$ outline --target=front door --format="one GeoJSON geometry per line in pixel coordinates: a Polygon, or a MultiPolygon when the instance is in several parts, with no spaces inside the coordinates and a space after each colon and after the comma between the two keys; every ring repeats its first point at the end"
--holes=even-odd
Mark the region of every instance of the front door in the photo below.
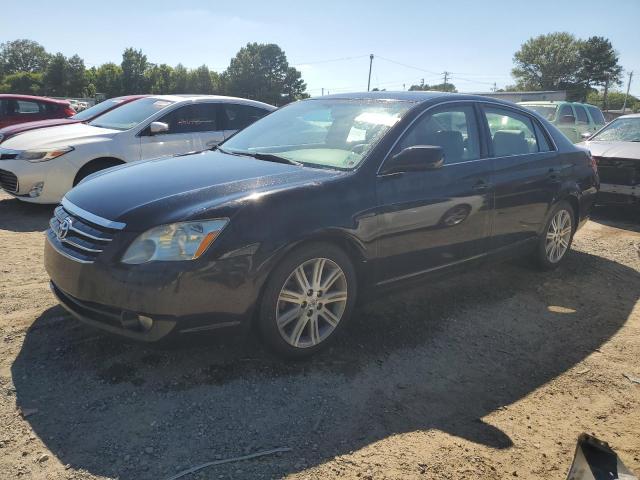
{"type": "Polygon", "coordinates": [[[444,148],[444,166],[434,170],[377,176],[376,186],[379,206],[378,265],[378,282],[384,282],[415,275],[478,256],[488,250],[493,190],[491,160],[487,159],[481,144],[476,109],[470,103],[455,103],[427,111],[404,134],[390,155],[391,156],[408,147],[418,145],[436,145],[444,148]]]}
{"type": "Polygon", "coordinates": [[[140,135],[140,159],[145,159],[176,155],[198,150],[199,144],[196,143],[193,132],[194,116],[193,105],[189,104],[180,107],[168,113],[156,121],[166,123],[169,127],[169,131],[156,134],[152,134],[148,128],[142,131],[140,135]]]}
{"type": "Polygon", "coordinates": [[[220,106],[220,119],[221,125],[224,130],[224,135],[225,139],[230,137],[238,131],[242,129],[266,115],[268,111],[263,109],[248,105],[228,103],[222,103],[220,106]]]}

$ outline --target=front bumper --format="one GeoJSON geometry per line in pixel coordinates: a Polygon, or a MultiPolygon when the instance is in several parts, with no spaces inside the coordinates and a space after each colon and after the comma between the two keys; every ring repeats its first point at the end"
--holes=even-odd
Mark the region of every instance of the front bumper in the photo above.
{"type": "Polygon", "coordinates": [[[193,332],[239,326],[252,315],[259,289],[250,275],[251,260],[246,257],[240,256],[211,261],[204,258],[187,262],[157,262],[141,265],[129,265],[109,261],[109,251],[105,250],[95,262],[82,263],[66,256],[56,243],[56,236],[49,229],[45,245],[45,268],[51,279],[52,289],[62,305],[78,319],[101,329],[137,340],[153,342],[175,332],[193,332]],[[153,319],[153,326],[147,330],[142,330],[128,321],[132,318],[142,316],[153,319]]]}
{"type": "Polygon", "coordinates": [[[77,169],[62,156],[49,161],[33,163],[25,160],[0,160],[0,169],[17,176],[17,190],[4,190],[9,194],[19,199],[27,202],[49,204],[58,203],[64,194],[73,187],[73,180],[77,169]],[[40,182],[45,183],[38,197],[29,197],[29,191],[40,182]]]}

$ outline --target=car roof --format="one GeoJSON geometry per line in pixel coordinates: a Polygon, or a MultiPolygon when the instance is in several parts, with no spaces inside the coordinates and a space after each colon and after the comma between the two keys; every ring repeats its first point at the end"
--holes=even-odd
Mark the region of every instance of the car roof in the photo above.
{"type": "Polygon", "coordinates": [[[171,95],[149,95],[150,98],[155,98],[161,100],[166,100],[174,102],[187,102],[189,101],[194,102],[206,100],[226,102],[232,102],[242,104],[251,105],[271,110],[277,109],[272,105],[254,100],[244,98],[216,95],[194,94],[173,94],[171,95]]]}
{"type": "Polygon", "coordinates": [[[600,108],[596,106],[591,104],[579,102],[572,102],[564,100],[541,100],[537,101],[528,101],[516,102],[520,105],[542,105],[540,106],[549,105],[553,105],[568,104],[588,106],[598,108],[600,108]]]}
{"type": "Polygon", "coordinates": [[[35,96],[19,94],[0,94],[0,99],[10,99],[27,100],[40,101],[68,105],[70,101],[58,99],[54,99],[49,97],[35,96]]]}
{"type": "Polygon", "coordinates": [[[335,99],[358,100],[403,101],[418,104],[427,103],[434,104],[443,101],[479,101],[498,104],[513,107],[519,107],[515,103],[491,97],[471,94],[454,93],[434,91],[375,91],[373,92],[360,92],[335,94],[311,98],[310,100],[335,99]]]}
{"type": "Polygon", "coordinates": [[[633,113],[635,114],[630,114],[622,115],[616,118],[640,118],[640,113],[633,113]]]}

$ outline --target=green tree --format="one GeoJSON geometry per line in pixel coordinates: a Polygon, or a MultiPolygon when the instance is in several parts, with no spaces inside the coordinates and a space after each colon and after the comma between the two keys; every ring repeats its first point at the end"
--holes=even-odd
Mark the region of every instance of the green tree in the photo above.
{"type": "Polygon", "coordinates": [[[446,92],[457,93],[457,90],[454,84],[448,82],[447,84],[428,85],[428,84],[413,85],[408,89],[411,91],[437,91],[446,92]]]}
{"type": "Polygon", "coordinates": [[[189,75],[187,70],[182,64],[178,64],[173,70],[172,77],[172,81],[173,89],[172,93],[186,93],[188,90],[189,75]]]}
{"type": "Polygon", "coordinates": [[[24,72],[35,73],[44,71],[50,57],[43,46],[34,41],[26,39],[20,39],[0,44],[0,70],[4,75],[8,75],[20,72],[24,72]]]}
{"type": "Polygon", "coordinates": [[[578,79],[584,83],[587,87],[595,87],[608,85],[619,85],[621,82],[622,67],[619,63],[619,58],[610,41],[603,37],[594,36],[581,43],[579,52],[581,64],[578,74],[578,79]]]}
{"type": "Polygon", "coordinates": [[[67,84],[66,88],[67,92],[66,95],[76,97],[82,97],[85,93],[85,89],[87,85],[84,61],[76,54],[69,58],[67,64],[68,71],[67,74],[67,84]]]}
{"type": "Polygon", "coordinates": [[[42,73],[19,72],[5,76],[1,85],[0,86],[0,93],[11,93],[37,95],[42,93],[42,73]]]}
{"type": "Polygon", "coordinates": [[[168,94],[174,92],[173,73],[173,68],[165,64],[153,65],[149,68],[147,70],[146,74],[149,87],[149,92],[155,94],[168,94]]]}
{"type": "Polygon", "coordinates": [[[128,48],[124,51],[121,65],[122,71],[122,88],[124,94],[137,94],[146,93],[147,89],[147,84],[145,74],[148,66],[147,57],[143,54],[141,50],[136,50],[132,48],[128,48]]]}
{"type": "Polygon", "coordinates": [[[189,72],[188,79],[188,88],[190,93],[203,94],[212,94],[217,92],[219,84],[218,76],[215,72],[211,72],[206,65],[203,65],[189,72]]]}
{"type": "Polygon", "coordinates": [[[67,96],[69,66],[67,58],[61,53],[57,53],[56,55],[52,56],[43,75],[44,90],[47,95],[54,96],[67,96]]]}
{"type": "Polygon", "coordinates": [[[236,96],[250,98],[277,105],[285,103],[305,96],[306,85],[295,72],[299,72],[288,65],[285,53],[278,45],[270,44],[249,43],[238,52],[223,75],[222,80],[226,93],[236,96]]]}
{"type": "Polygon", "coordinates": [[[576,76],[581,64],[580,54],[581,42],[568,32],[556,32],[528,39],[514,55],[515,66],[512,71],[512,75],[516,78],[518,88],[526,90],[554,90],[572,88],[577,82],[576,76]]]}
{"type": "Polygon", "coordinates": [[[121,67],[113,63],[106,63],[95,69],[95,77],[94,81],[96,92],[105,94],[109,98],[122,95],[122,79],[123,73],[121,67]]]}
{"type": "MultiPolygon", "coordinates": [[[[615,91],[610,91],[607,98],[608,108],[616,110],[621,109],[624,102],[625,92],[615,91]]],[[[604,110],[604,92],[593,91],[588,94],[586,99],[587,103],[595,105],[604,110]]],[[[627,100],[627,108],[629,108],[633,111],[640,107],[640,99],[630,94],[627,100]]]]}

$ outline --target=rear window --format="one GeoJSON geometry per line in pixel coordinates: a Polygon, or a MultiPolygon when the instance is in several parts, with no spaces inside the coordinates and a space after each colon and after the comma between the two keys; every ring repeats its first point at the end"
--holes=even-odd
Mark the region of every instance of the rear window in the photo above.
{"type": "Polygon", "coordinates": [[[603,125],[606,123],[605,119],[601,111],[597,107],[591,106],[586,106],[586,107],[589,111],[593,120],[596,124],[603,125]]]}
{"type": "Polygon", "coordinates": [[[521,105],[524,107],[537,113],[547,120],[552,121],[555,119],[558,106],[554,105],[521,105]]]}

